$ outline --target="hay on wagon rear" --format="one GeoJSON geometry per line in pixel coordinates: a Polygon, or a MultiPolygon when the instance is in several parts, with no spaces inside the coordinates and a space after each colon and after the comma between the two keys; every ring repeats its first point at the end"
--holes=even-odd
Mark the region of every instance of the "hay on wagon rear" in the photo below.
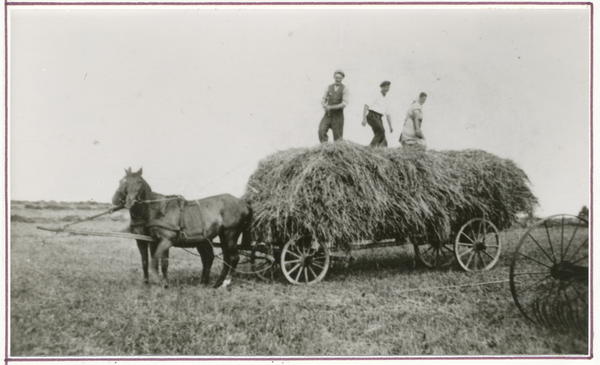
{"type": "Polygon", "coordinates": [[[433,242],[445,242],[458,232],[462,224],[471,219],[485,217],[501,230],[508,227],[517,220],[518,214],[531,214],[538,201],[530,190],[527,176],[514,162],[480,150],[448,151],[378,148],[365,147],[347,141],[307,148],[298,148],[277,152],[262,160],[248,182],[244,199],[251,204],[254,213],[253,236],[256,241],[283,244],[291,239],[306,237],[341,248],[350,243],[364,240],[405,237],[433,242]]]}

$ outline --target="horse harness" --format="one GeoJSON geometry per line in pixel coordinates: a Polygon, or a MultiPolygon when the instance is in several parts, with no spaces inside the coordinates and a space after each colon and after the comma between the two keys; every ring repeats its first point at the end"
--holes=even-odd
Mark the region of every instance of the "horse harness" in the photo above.
{"type": "MultiPolygon", "coordinates": [[[[162,219],[145,220],[141,218],[137,219],[132,219],[130,225],[132,227],[139,226],[154,227],[158,227],[170,230],[176,232],[177,236],[173,246],[182,246],[188,243],[199,243],[205,241],[212,242],[205,237],[203,230],[200,234],[189,237],[186,232],[186,227],[184,217],[185,206],[197,206],[201,211],[202,209],[199,200],[188,201],[182,195],[170,195],[172,196],[167,196],[163,199],[141,201],[140,203],[148,204],[154,202],[177,200],[180,202],[179,207],[180,212],[179,217],[179,225],[175,225],[161,220],[162,219]]],[[[203,221],[201,213],[199,217],[201,227],[203,227],[203,221]]]]}

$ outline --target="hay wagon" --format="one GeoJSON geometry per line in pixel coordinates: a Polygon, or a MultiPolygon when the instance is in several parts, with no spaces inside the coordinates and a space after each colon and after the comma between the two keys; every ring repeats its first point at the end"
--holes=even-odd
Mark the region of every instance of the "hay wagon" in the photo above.
{"type": "MultiPolygon", "coordinates": [[[[502,246],[499,232],[517,221],[519,215],[531,214],[538,201],[530,191],[526,174],[511,161],[477,150],[455,151],[426,151],[410,149],[372,148],[343,141],[310,148],[300,148],[277,152],[262,161],[250,178],[243,199],[252,207],[253,250],[241,254],[249,255],[253,272],[263,279],[270,279],[281,274],[292,284],[314,284],[325,278],[333,260],[347,257],[354,250],[411,244],[418,260],[428,267],[442,267],[456,261],[466,271],[489,270],[498,262],[502,246]]],[[[79,234],[106,235],[148,240],[153,238],[128,234],[68,230],[64,228],[47,230],[79,234]]]]}
{"type": "Polygon", "coordinates": [[[302,148],[278,152],[264,159],[249,180],[244,198],[254,209],[253,235],[255,242],[261,242],[251,254],[252,265],[260,278],[269,279],[282,274],[292,284],[312,284],[324,279],[333,260],[346,257],[354,250],[411,244],[418,260],[428,267],[440,267],[456,262],[466,271],[490,270],[497,262],[501,253],[500,231],[515,222],[519,214],[531,214],[537,201],[529,189],[526,174],[512,162],[482,151],[448,151],[444,152],[365,147],[343,141],[311,148],[302,148]]]}

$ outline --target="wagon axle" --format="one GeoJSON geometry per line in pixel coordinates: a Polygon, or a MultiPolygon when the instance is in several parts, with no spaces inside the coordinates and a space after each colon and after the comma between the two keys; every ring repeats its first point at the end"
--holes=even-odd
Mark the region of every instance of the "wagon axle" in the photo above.
{"type": "Polygon", "coordinates": [[[312,266],[313,260],[313,259],[312,255],[306,255],[308,256],[303,256],[300,260],[300,266],[303,267],[308,267],[312,266]]]}
{"type": "Polygon", "coordinates": [[[475,252],[479,252],[486,251],[487,247],[486,242],[482,240],[478,240],[474,243],[473,248],[473,249],[475,252]]]}

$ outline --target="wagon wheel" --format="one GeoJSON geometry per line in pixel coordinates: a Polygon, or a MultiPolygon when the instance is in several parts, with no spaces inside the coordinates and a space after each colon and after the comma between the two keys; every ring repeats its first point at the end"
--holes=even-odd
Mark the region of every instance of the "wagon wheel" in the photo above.
{"type": "Polygon", "coordinates": [[[330,254],[328,249],[323,243],[311,242],[309,238],[299,240],[290,240],[283,248],[280,260],[282,271],[288,281],[293,284],[313,284],[320,281],[326,275],[330,262],[330,254]]]}
{"type": "Polygon", "coordinates": [[[253,247],[251,255],[251,267],[253,272],[262,280],[269,282],[273,282],[281,277],[281,271],[279,261],[277,259],[273,245],[267,244],[260,244],[253,247]]]}
{"type": "Polygon", "coordinates": [[[440,268],[448,266],[454,261],[454,250],[451,242],[436,242],[428,244],[419,244],[417,240],[411,239],[417,259],[427,267],[432,268],[440,268]]]}
{"type": "Polygon", "coordinates": [[[577,216],[561,214],[552,216],[538,222],[530,228],[522,237],[513,258],[510,269],[510,288],[515,303],[523,315],[532,322],[552,328],[564,328],[577,330],[584,334],[588,333],[589,285],[589,250],[588,221],[577,216]]]}
{"type": "Polygon", "coordinates": [[[461,267],[466,271],[472,271],[489,270],[496,264],[500,256],[501,250],[501,242],[498,230],[493,223],[487,220],[477,218],[469,221],[462,226],[456,237],[454,248],[455,256],[461,267]]]}

